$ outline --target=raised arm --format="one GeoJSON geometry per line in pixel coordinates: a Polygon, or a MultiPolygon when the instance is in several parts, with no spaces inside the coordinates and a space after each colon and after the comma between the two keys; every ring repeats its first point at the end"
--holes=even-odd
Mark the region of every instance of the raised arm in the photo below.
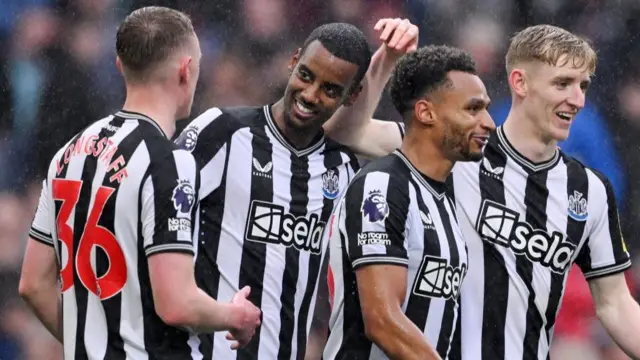
{"type": "Polygon", "coordinates": [[[417,49],[419,35],[417,27],[405,19],[382,19],[376,24],[375,29],[380,35],[380,39],[383,43],[373,56],[368,70],[362,83],[363,88],[356,101],[352,106],[342,106],[324,126],[325,132],[332,138],[338,142],[349,147],[355,152],[364,157],[375,158],[383,156],[400,147],[401,143],[400,129],[395,122],[376,120],[372,118],[378,104],[383,91],[400,56],[417,49]]]}

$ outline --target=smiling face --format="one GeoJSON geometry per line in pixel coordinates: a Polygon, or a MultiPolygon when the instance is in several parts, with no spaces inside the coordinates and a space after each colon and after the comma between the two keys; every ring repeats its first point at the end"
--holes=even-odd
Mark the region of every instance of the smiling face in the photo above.
{"type": "Polygon", "coordinates": [[[554,66],[540,62],[534,62],[523,66],[524,71],[524,81],[526,85],[526,91],[522,99],[523,106],[529,118],[533,120],[539,132],[546,140],[563,141],[568,138],[570,127],[578,112],[584,107],[586,92],[590,83],[590,73],[587,66],[573,67],[573,59],[568,60],[561,57],[558,62],[561,66],[554,66]]]}
{"type": "Polygon", "coordinates": [[[285,126],[300,130],[318,130],[338,109],[343,104],[349,105],[355,100],[358,91],[352,91],[358,70],[357,65],[341,59],[333,55],[318,41],[314,41],[307,46],[303,53],[297,52],[291,62],[290,68],[292,72],[288,82],[284,97],[285,126]]]}
{"type": "Polygon", "coordinates": [[[451,161],[479,161],[482,157],[482,151],[488,140],[490,132],[495,129],[495,125],[487,110],[490,100],[483,82],[477,75],[459,71],[451,71],[447,76],[450,84],[439,91],[434,102],[434,112],[437,119],[432,129],[434,136],[441,138],[442,150],[451,161]]]}

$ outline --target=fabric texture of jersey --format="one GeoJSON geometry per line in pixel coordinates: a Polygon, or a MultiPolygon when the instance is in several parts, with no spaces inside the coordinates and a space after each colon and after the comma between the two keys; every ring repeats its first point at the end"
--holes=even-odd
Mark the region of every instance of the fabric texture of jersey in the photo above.
{"type": "Polygon", "coordinates": [[[230,301],[235,293],[247,284],[252,288],[249,299],[263,311],[262,323],[248,347],[233,352],[223,332],[208,336],[193,337],[190,342],[195,359],[303,359],[315,307],[318,284],[327,244],[323,243],[322,234],[331,212],[357,169],[357,161],[350,151],[319,134],[308,148],[298,150],[290,144],[273,121],[269,105],[261,107],[211,108],[187,126],[176,141],[193,154],[199,166],[202,180],[197,236],[196,276],[200,287],[220,301],[230,301]]]}
{"type": "Polygon", "coordinates": [[[457,223],[453,201],[445,194],[445,185],[428,178],[421,174],[399,150],[392,154],[367,164],[355,177],[331,219],[330,227],[324,236],[329,238],[330,248],[329,285],[332,310],[330,321],[330,333],[323,359],[387,359],[383,351],[366,337],[355,272],[360,267],[389,264],[406,267],[408,273],[405,298],[401,306],[405,314],[423,333],[426,341],[445,359],[450,351],[458,316],[458,300],[459,288],[467,272],[467,255],[462,233],[457,223]]]}
{"type": "Polygon", "coordinates": [[[484,151],[484,159],[476,163],[459,163],[454,167],[452,184],[461,224],[469,249],[470,273],[461,290],[461,342],[463,359],[501,359],[547,359],[552,338],[555,320],[562,298],[569,269],[574,262],[578,265],[588,280],[621,272],[631,267],[630,258],[621,235],[615,197],[611,184],[602,174],[585,166],[558,150],[550,160],[540,163],[533,163],[520,154],[509,142],[500,126],[492,136],[484,151]]]}
{"type": "Polygon", "coordinates": [[[77,135],[55,154],[42,188],[39,204],[30,232],[31,238],[54,247],[61,267],[64,345],[64,358],[68,360],[93,359],[185,359],[187,332],[166,325],[155,312],[148,268],[148,256],[162,252],[182,252],[194,255],[191,220],[197,205],[198,172],[193,157],[170,141],[152,119],[140,114],[121,111],[94,123],[77,135]]]}

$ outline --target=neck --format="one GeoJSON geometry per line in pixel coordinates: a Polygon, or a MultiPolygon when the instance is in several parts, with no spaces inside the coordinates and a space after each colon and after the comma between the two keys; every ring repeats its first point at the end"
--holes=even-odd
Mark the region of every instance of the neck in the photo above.
{"type": "Polygon", "coordinates": [[[302,149],[308,147],[316,136],[318,135],[318,131],[307,131],[307,129],[296,129],[287,125],[285,118],[285,113],[284,98],[281,98],[278,102],[273,105],[271,109],[274,122],[283,134],[286,139],[297,149],[302,149]]]}
{"type": "Polygon", "coordinates": [[[149,117],[155,121],[160,127],[169,139],[174,135],[176,127],[176,106],[174,102],[166,100],[171,99],[160,86],[154,85],[137,86],[127,85],[127,96],[122,110],[140,113],[149,117]]]}
{"type": "Polygon", "coordinates": [[[521,154],[531,161],[535,163],[543,162],[549,160],[554,156],[557,146],[557,141],[545,138],[539,128],[535,126],[534,121],[526,116],[523,112],[515,111],[512,109],[502,127],[507,138],[512,146],[521,154]]]}
{"type": "Polygon", "coordinates": [[[436,181],[445,182],[451,171],[455,163],[448,159],[436,145],[431,141],[425,140],[423,136],[414,135],[408,132],[402,144],[401,150],[410,162],[423,174],[436,181]]]}

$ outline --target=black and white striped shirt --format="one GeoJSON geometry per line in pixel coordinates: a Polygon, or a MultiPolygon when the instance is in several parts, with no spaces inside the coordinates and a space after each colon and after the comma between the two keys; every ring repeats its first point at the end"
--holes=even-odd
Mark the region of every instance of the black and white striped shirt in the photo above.
{"type": "Polygon", "coordinates": [[[198,214],[196,276],[200,287],[220,301],[230,301],[235,293],[245,285],[251,286],[250,300],[263,311],[263,322],[248,347],[233,352],[223,332],[190,339],[194,359],[303,359],[315,306],[319,278],[326,247],[322,240],[323,230],[337,201],[354,175],[357,165],[354,156],[343,147],[319,135],[307,149],[296,149],[290,145],[272,119],[270,106],[221,109],[213,108],[193,120],[176,141],[193,154],[201,170],[200,207],[198,214]]]}
{"type": "Polygon", "coordinates": [[[445,194],[445,184],[437,182],[419,173],[399,150],[392,154],[367,164],[356,176],[333,216],[326,237],[330,237],[330,269],[328,277],[332,310],[330,321],[330,334],[323,358],[344,360],[357,359],[386,359],[384,352],[366,337],[356,281],[355,271],[362,266],[381,264],[391,264],[406,267],[408,272],[405,297],[402,308],[407,317],[423,332],[425,338],[444,360],[449,353],[456,328],[458,313],[458,292],[467,271],[467,255],[462,233],[457,223],[453,201],[445,194]]]}
{"type": "Polygon", "coordinates": [[[32,238],[54,247],[61,267],[64,346],[64,359],[152,359],[167,358],[178,359],[189,348],[185,343],[189,333],[168,326],[156,315],[149,277],[147,257],[162,252],[177,252],[194,253],[191,220],[196,208],[198,179],[195,161],[191,155],[171,142],[153,120],[141,114],[122,111],[94,123],[70,140],[53,158],[43,185],[39,205],[30,232],[32,238]]]}
{"type": "Polygon", "coordinates": [[[460,223],[467,242],[469,254],[469,274],[461,290],[461,358],[465,360],[478,359],[547,359],[556,317],[563,295],[568,271],[574,262],[580,267],[588,280],[620,272],[630,267],[630,261],[620,230],[615,198],[611,184],[602,174],[586,167],[557,150],[553,158],[543,163],[533,163],[517,152],[499,127],[484,150],[485,159],[476,163],[457,163],[453,171],[453,187],[460,223]]]}

